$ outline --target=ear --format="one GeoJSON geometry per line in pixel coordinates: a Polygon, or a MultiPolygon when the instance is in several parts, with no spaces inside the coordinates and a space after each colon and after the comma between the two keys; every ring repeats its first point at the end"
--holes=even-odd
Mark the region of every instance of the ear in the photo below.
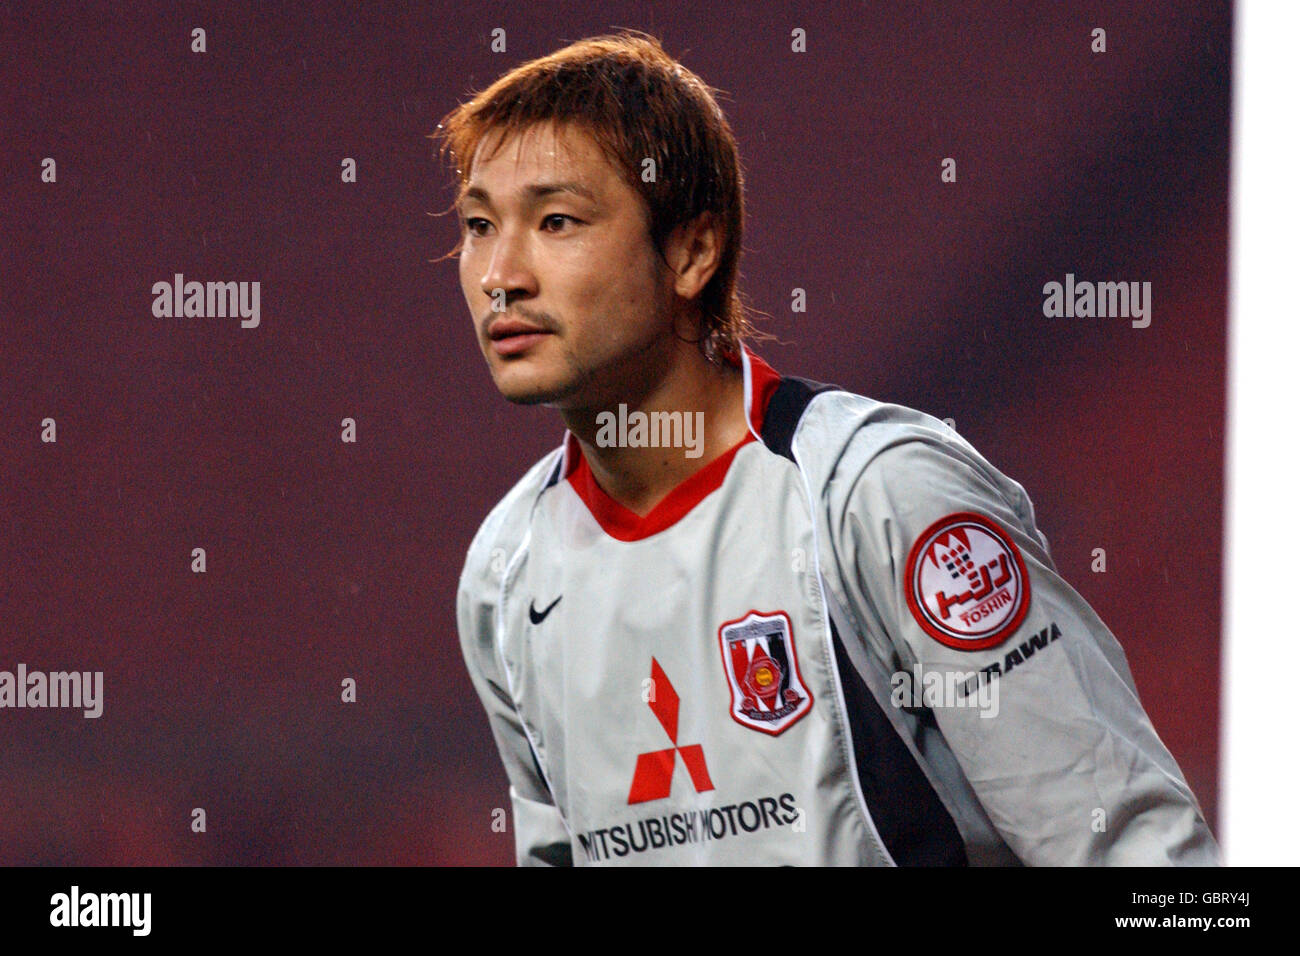
{"type": "Polygon", "coordinates": [[[681,298],[695,300],[707,285],[719,266],[726,235],[719,217],[707,211],[686,223],[679,224],[671,233],[665,245],[665,258],[675,275],[674,290],[681,298]]]}

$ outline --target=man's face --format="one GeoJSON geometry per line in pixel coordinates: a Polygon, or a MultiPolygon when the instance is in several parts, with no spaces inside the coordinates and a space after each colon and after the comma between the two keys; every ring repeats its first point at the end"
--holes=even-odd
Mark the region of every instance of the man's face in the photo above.
{"type": "Polygon", "coordinates": [[[460,280],[482,350],[498,390],[512,402],[579,408],[604,406],[647,384],[672,350],[671,275],[657,255],[649,237],[649,212],[643,200],[610,164],[591,137],[575,127],[536,126],[507,140],[490,159],[482,159],[495,144],[489,136],[472,163],[472,175],[459,205],[464,243],[459,261],[460,280]]]}

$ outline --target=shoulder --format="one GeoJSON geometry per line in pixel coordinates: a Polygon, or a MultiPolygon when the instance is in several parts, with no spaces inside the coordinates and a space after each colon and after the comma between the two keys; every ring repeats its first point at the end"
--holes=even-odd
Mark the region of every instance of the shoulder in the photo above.
{"type": "Polygon", "coordinates": [[[825,482],[855,480],[867,469],[890,472],[913,465],[932,467],[959,461],[978,466],[988,466],[981,455],[948,423],[926,413],[901,405],[884,402],[842,390],[828,390],[813,395],[803,411],[794,434],[793,446],[800,465],[811,476],[825,482]]]}
{"type": "Polygon", "coordinates": [[[897,521],[919,513],[965,508],[993,512],[1020,525],[1032,516],[1032,506],[1022,486],[1004,475],[948,423],[918,410],[843,391],[827,391],[815,395],[804,410],[793,441],[798,463],[830,512],[832,524],[843,518],[847,510],[867,508],[873,521],[897,521]]]}
{"type": "Polygon", "coordinates": [[[942,444],[954,441],[965,443],[948,424],[924,412],[833,388],[813,395],[803,410],[794,437],[796,451],[807,467],[834,468],[846,452],[851,451],[858,456],[872,457],[890,446],[911,441],[942,444]]]}
{"type": "Polygon", "coordinates": [[[533,506],[560,464],[563,454],[563,445],[538,460],[492,509],[480,525],[469,547],[460,582],[461,598],[494,594],[499,586],[507,564],[525,540],[533,506]]]}

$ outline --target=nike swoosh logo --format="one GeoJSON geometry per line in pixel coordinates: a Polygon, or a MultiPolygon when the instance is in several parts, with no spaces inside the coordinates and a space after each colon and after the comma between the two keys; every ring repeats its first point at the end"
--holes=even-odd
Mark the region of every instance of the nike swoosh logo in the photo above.
{"type": "Polygon", "coordinates": [[[541,624],[559,602],[563,595],[556,598],[552,603],[539,613],[535,608],[533,603],[530,599],[529,616],[530,620],[533,625],[537,625],[541,624]]]}

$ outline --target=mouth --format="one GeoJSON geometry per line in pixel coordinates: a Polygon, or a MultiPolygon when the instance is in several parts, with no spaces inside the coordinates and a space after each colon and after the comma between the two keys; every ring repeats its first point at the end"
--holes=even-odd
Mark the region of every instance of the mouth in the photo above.
{"type": "Polygon", "coordinates": [[[500,356],[512,356],[522,354],[553,333],[521,320],[510,318],[498,318],[490,323],[487,330],[493,351],[500,356]]]}

